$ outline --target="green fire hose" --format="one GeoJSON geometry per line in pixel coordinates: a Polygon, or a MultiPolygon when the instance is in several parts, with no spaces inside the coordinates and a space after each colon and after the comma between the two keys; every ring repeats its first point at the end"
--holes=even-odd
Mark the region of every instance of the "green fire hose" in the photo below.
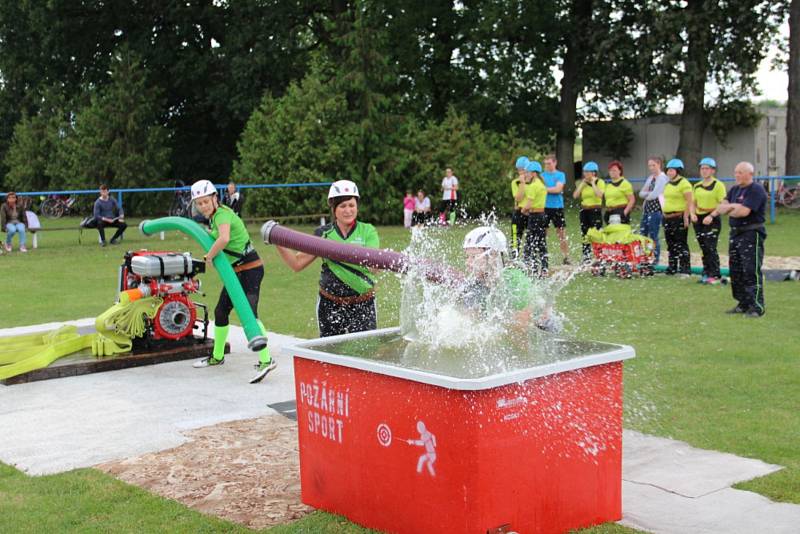
{"type": "MultiPolygon", "coordinates": [[[[255,353],[267,347],[267,341],[254,314],[238,279],[232,267],[222,253],[214,258],[213,263],[227,290],[237,314],[241,322],[248,341],[248,348],[255,353]]],[[[176,230],[182,232],[192,238],[207,252],[211,249],[215,240],[198,224],[192,220],[180,217],[167,217],[154,220],[146,220],[141,222],[139,228],[142,233],[149,236],[162,231],[176,230]]]]}

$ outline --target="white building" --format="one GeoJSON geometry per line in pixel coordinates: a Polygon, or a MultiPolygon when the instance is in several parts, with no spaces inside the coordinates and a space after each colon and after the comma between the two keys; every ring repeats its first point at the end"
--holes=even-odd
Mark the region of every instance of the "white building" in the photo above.
{"type": "MultiPolygon", "coordinates": [[[[748,161],[754,164],[757,176],[779,176],[785,174],[786,128],[786,108],[760,107],[761,118],[757,125],[751,128],[737,128],[731,131],[724,143],[716,137],[712,129],[706,128],[701,151],[702,155],[712,157],[717,161],[717,177],[732,177],[735,165],[741,161],[748,161]]],[[[651,117],[620,121],[633,132],[633,140],[629,147],[630,156],[621,160],[625,168],[625,177],[640,178],[647,175],[647,158],[652,155],[660,156],[668,160],[675,157],[679,141],[680,115],[660,115],[651,117]]],[[[600,152],[598,148],[587,145],[587,133],[595,123],[587,123],[583,125],[584,134],[583,161],[597,161],[604,175],[607,164],[614,158],[600,152]]],[[[685,162],[686,174],[691,177],[698,176],[697,162],[685,162]]]]}

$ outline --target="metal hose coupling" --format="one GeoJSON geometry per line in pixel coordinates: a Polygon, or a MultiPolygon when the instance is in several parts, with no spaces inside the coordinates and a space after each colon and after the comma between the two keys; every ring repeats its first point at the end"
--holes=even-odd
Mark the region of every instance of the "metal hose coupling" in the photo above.
{"type": "Polygon", "coordinates": [[[261,233],[262,239],[265,244],[272,244],[270,241],[270,234],[273,228],[279,225],[279,223],[273,220],[269,220],[263,224],[261,228],[261,233]]]}
{"type": "Polygon", "coordinates": [[[256,352],[260,351],[267,348],[267,336],[256,336],[249,340],[248,347],[251,351],[256,352]]]}

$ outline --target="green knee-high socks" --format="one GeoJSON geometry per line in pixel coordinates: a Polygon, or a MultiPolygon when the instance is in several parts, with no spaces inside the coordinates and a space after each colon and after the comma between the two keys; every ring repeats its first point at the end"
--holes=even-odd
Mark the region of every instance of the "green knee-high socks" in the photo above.
{"type": "Polygon", "coordinates": [[[224,351],[230,327],[229,325],[223,326],[214,325],[214,343],[212,355],[215,360],[220,361],[224,359],[224,351]]]}
{"type": "MultiPolygon", "coordinates": [[[[263,364],[271,363],[271,357],[268,346],[259,351],[259,362],[263,364]]],[[[262,322],[259,320],[257,321],[262,333],[266,337],[267,335],[267,331],[265,327],[262,322]]]]}

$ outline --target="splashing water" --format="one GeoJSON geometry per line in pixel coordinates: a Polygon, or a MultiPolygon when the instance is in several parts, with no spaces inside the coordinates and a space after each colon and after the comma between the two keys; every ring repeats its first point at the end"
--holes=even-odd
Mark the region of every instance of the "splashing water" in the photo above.
{"type": "MultiPolygon", "coordinates": [[[[486,260],[499,262],[491,268],[489,277],[480,277],[468,271],[460,239],[455,239],[456,229],[429,228],[413,229],[411,243],[405,253],[415,260],[402,280],[401,331],[406,341],[405,363],[414,367],[435,358],[455,358],[467,366],[473,366],[476,373],[499,372],[519,367],[521,359],[532,365],[558,360],[556,337],[551,333],[563,331],[564,319],[555,309],[556,296],[574,277],[575,270],[558,271],[547,279],[532,279],[527,276],[522,265],[497,257],[486,260]],[[465,276],[441,285],[427,280],[422,267],[426,261],[434,261],[454,268],[465,276]]],[[[482,220],[478,224],[494,226],[490,218],[482,220]]]]}

